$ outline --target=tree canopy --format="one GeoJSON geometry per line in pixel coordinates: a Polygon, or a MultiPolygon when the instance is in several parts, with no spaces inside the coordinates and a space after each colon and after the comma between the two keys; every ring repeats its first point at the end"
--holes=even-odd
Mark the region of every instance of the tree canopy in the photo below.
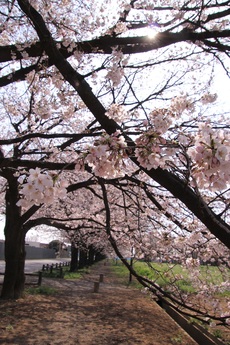
{"type": "MultiPolygon", "coordinates": [[[[229,222],[230,142],[229,125],[229,108],[218,101],[218,90],[213,89],[217,66],[221,67],[226,81],[229,76],[229,14],[229,1],[179,1],[175,2],[126,0],[112,1],[35,1],[6,1],[1,5],[0,16],[1,31],[0,58],[1,135],[0,170],[2,189],[5,193],[6,239],[6,272],[24,269],[15,263],[20,255],[26,233],[34,226],[46,224],[62,228],[71,236],[77,231],[87,244],[114,250],[121,258],[127,248],[135,247],[139,257],[162,257],[181,261],[200,258],[204,261],[218,260],[220,265],[229,266],[230,229],[229,222]],[[16,256],[12,259],[13,249],[16,256]]],[[[3,295],[15,297],[14,289],[19,286],[18,279],[6,276],[3,295]]],[[[151,284],[139,277],[143,284],[151,284]]],[[[221,320],[226,323],[227,317],[223,316],[221,320]]]]}

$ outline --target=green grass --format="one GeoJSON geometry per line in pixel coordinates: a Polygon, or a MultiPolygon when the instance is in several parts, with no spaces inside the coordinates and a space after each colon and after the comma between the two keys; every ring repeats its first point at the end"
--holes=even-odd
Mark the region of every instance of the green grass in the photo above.
{"type": "Polygon", "coordinates": [[[31,287],[27,289],[26,289],[25,293],[27,294],[36,295],[40,294],[43,295],[54,295],[57,291],[57,290],[51,287],[45,286],[41,286],[37,287],[31,287]]]}
{"type": "Polygon", "coordinates": [[[65,271],[64,275],[64,279],[80,279],[83,275],[88,274],[89,274],[89,268],[82,268],[84,269],[80,269],[75,272],[65,271]]]}
{"type": "MultiPolygon", "coordinates": [[[[148,264],[144,262],[138,261],[134,261],[134,267],[138,274],[149,279],[153,281],[162,287],[166,289],[173,285],[174,285],[181,291],[187,293],[195,293],[196,291],[189,276],[189,271],[184,268],[179,264],[157,263],[152,263],[148,264]]],[[[207,281],[208,283],[218,285],[227,280],[230,279],[230,271],[226,269],[223,275],[221,273],[218,267],[212,266],[200,266],[200,273],[199,278],[201,282],[207,281]]],[[[119,260],[116,265],[113,266],[113,270],[121,279],[122,277],[128,282],[129,273],[127,268],[119,260]]],[[[219,294],[222,296],[230,296],[230,291],[224,291],[219,294]]]]}
{"type": "Polygon", "coordinates": [[[221,272],[217,266],[208,266],[202,265],[204,266],[200,266],[201,277],[207,278],[208,282],[212,283],[219,284],[223,282],[223,280],[229,280],[230,278],[230,271],[226,269],[224,272],[221,272]],[[224,277],[225,279],[222,278],[224,277]]]}
{"type": "MultiPolygon", "coordinates": [[[[169,266],[168,264],[160,263],[153,263],[149,266],[143,262],[137,261],[133,264],[135,269],[138,274],[151,280],[162,287],[167,288],[167,285],[171,284],[171,282],[176,280],[176,284],[181,291],[194,292],[194,288],[192,286],[187,274],[180,265],[169,266]],[[177,275],[182,275],[184,279],[176,279],[177,275]]],[[[115,266],[113,266],[113,270],[120,278],[123,277],[128,282],[129,273],[128,269],[120,262],[115,266]]],[[[141,287],[134,279],[133,281],[133,285],[141,287]]]]}

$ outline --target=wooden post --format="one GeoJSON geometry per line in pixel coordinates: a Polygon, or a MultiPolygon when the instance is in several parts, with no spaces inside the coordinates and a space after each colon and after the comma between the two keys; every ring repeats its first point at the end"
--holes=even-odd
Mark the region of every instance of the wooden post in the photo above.
{"type": "MultiPolygon", "coordinates": [[[[129,272],[129,283],[133,282],[132,281],[132,274],[133,273],[129,272]]],[[[130,266],[133,267],[133,257],[131,257],[130,260],[130,266]]]]}
{"type": "Polygon", "coordinates": [[[102,275],[101,273],[99,277],[99,282],[102,283],[103,283],[104,277],[103,273],[102,275]]]}
{"type": "Polygon", "coordinates": [[[63,269],[64,268],[60,267],[60,278],[63,278],[63,269]]]}
{"type": "Polygon", "coordinates": [[[100,292],[99,291],[99,284],[100,286],[99,282],[94,282],[94,288],[93,292],[96,293],[100,292]]]}
{"type": "Polygon", "coordinates": [[[38,275],[39,273],[38,278],[38,286],[41,286],[42,280],[42,271],[39,271],[38,275]]]}

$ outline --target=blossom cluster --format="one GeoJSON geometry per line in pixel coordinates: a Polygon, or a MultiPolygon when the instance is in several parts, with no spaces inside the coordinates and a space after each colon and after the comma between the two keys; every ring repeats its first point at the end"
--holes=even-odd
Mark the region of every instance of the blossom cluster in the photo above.
{"type": "Polygon", "coordinates": [[[34,204],[37,205],[44,204],[48,205],[53,203],[57,200],[66,196],[66,182],[62,181],[60,182],[56,181],[56,178],[47,173],[44,173],[38,168],[29,170],[29,175],[27,178],[27,182],[22,184],[23,185],[20,191],[22,198],[18,201],[17,205],[23,207],[29,207],[34,204]]]}
{"type": "Polygon", "coordinates": [[[128,29],[126,23],[122,22],[118,22],[120,23],[117,23],[115,29],[114,27],[114,31],[116,34],[120,34],[126,32],[128,29]]]}
{"type": "MultiPolygon", "coordinates": [[[[209,123],[200,125],[198,133],[194,138],[190,134],[188,138],[185,134],[179,132],[178,138],[184,147],[189,146],[186,153],[191,160],[191,173],[192,185],[196,180],[196,185],[201,188],[208,188],[211,190],[221,190],[226,188],[230,180],[230,139],[228,131],[214,130],[209,123]]],[[[173,98],[169,108],[159,109],[155,109],[149,113],[148,120],[142,121],[145,128],[142,133],[135,141],[135,155],[141,166],[149,170],[159,168],[165,169],[176,164],[177,157],[176,152],[181,147],[171,140],[168,134],[174,120],[181,116],[184,111],[192,111],[194,106],[192,102],[186,96],[173,98]]],[[[95,174],[101,177],[108,178],[112,178],[124,175],[124,158],[127,158],[127,145],[123,137],[119,131],[111,135],[104,135],[89,148],[87,153],[84,157],[83,161],[89,164],[95,174]]],[[[113,104],[107,110],[106,115],[118,122],[129,120],[130,114],[123,105],[113,104]]],[[[211,97],[205,97],[207,101],[211,102],[215,100],[215,95],[208,95],[211,97]]]]}
{"type": "Polygon", "coordinates": [[[157,167],[165,168],[167,155],[166,156],[166,151],[167,149],[163,146],[166,144],[166,140],[162,137],[156,133],[154,129],[150,129],[150,130],[142,134],[136,141],[137,148],[135,150],[135,154],[139,163],[145,168],[149,170],[153,168],[159,168],[157,167]]]}
{"type": "MultiPolygon", "coordinates": [[[[188,95],[182,96],[183,95],[175,97],[171,100],[171,105],[170,107],[172,112],[180,115],[181,114],[185,111],[190,111],[190,112],[194,110],[194,105],[192,101],[186,96],[188,95]]],[[[208,102],[208,98],[204,98],[207,99],[208,102]]]]}
{"type": "Polygon", "coordinates": [[[120,105],[114,103],[114,104],[111,105],[108,110],[105,114],[106,115],[110,118],[111,118],[115,121],[119,123],[120,123],[128,119],[129,119],[130,115],[126,110],[124,106],[120,105]]]}
{"type": "Polygon", "coordinates": [[[126,66],[128,62],[128,58],[125,58],[122,52],[118,51],[115,49],[114,49],[112,54],[112,58],[110,62],[110,64],[107,68],[107,73],[106,77],[111,81],[114,87],[118,86],[120,83],[124,75],[124,66],[126,66]]]}
{"type": "Polygon", "coordinates": [[[123,76],[124,76],[124,72],[123,68],[119,67],[115,64],[114,64],[108,68],[107,77],[108,79],[112,81],[113,86],[115,87],[119,85],[123,76]]]}
{"type": "Polygon", "coordinates": [[[174,150],[172,146],[167,141],[163,136],[168,130],[172,123],[173,119],[176,115],[169,109],[156,109],[149,113],[149,118],[151,122],[151,126],[136,139],[136,147],[135,154],[140,164],[145,168],[149,170],[152,168],[156,168],[160,167],[165,169],[169,160],[172,159],[172,155],[174,155],[174,150]]]}
{"type": "Polygon", "coordinates": [[[169,107],[169,109],[159,109],[157,108],[150,112],[149,117],[151,121],[151,125],[153,126],[155,133],[160,134],[165,134],[173,122],[174,114],[169,107]]]}
{"type": "Polygon", "coordinates": [[[200,261],[201,260],[197,259],[190,257],[191,258],[186,258],[185,264],[188,269],[190,269],[194,267],[199,267],[200,265],[200,261]]]}
{"type": "Polygon", "coordinates": [[[230,134],[226,131],[216,131],[212,128],[210,124],[206,123],[200,125],[198,134],[195,138],[194,146],[188,149],[188,154],[191,158],[194,163],[192,170],[192,175],[195,179],[199,187],[204,188],[208,188],[212,190],[225,189],[230,181],[230,134]]]}
{"type": "Polygon", "coordinates": [[[203,104],[206,104],[215,102],[217,98],[217,94],[206,93],[206,94],[202,96],[201,101],[203,104]]]}
{"type": "Polygon", "coordinates": [[[93,172],[98,176],[106,178],[113,178],[125,175],[124,174],[124,159],[127,158],[127,152],[126,154],[127,145],[123,136],[121,136],[119,130],[110,136],[106,134],[102,136],[99,140],[95,141],[93,146],[89,148],[86,156],[84,162],[88,164],[92,169],[93,172]]]}

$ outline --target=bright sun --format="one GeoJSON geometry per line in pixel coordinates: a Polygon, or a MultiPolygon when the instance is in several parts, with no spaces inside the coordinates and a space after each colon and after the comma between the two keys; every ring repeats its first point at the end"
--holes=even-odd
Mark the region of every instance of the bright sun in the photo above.
{"type": "Polygon", "coordinates": [[[145,35],[149,37],[147,38],[153,39],[155,38],[158,33],[158,32],[155,28],[149,27],[145,29],[145,35]]]}

